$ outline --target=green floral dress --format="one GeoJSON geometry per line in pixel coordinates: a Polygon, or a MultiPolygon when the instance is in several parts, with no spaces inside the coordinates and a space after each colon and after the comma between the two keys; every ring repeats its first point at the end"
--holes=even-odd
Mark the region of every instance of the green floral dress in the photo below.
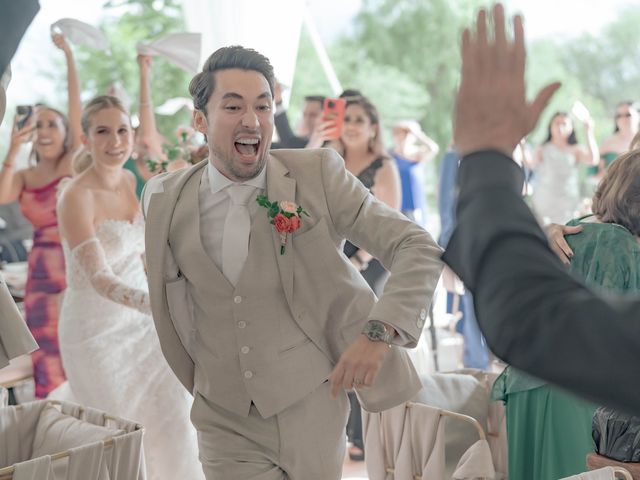
{"type": "MultiPolygon", "coordinates": [[[[591,433],[592,414],[597,406],[576,397],[557,387],[550,386],[545,382],[529,376],[509,366],[496,381],[493,388],[493,398],[504,401],[506,410],[509,454],[509,480],[555,480],[586,471],[585,456],[594,451],[591,433]]],[[[570,268],[571,272],[593,288],[611,292],[640,292],[640,246],[635,236],[622,226],[615,224],[585,222],[586,217],[568,222],[569,226],[582,225],[582,233],[567,236],[566,239],[574,253],[570,268]]]]}

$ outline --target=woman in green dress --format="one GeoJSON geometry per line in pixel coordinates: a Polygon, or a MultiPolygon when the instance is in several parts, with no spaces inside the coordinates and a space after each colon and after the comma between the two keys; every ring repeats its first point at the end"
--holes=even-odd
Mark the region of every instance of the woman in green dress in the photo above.
{"type": "MultiPolygon", "coordinates": [[[[594,450],[591,434],[592,415],[597,406],[513,369],[509,366],[494,384],[493,397],[505,401],[509,450],[509,479],[514,480],[555,480],[582,472],[586,469],[585,456],[594,450]]],[[[569,269],[593,288],[616,293],[640,291],[640,150],[634,150],[620,156],[606,172],[593,198],[593,215],[573,220],[567,225],[582,227],[581,233],[565,237],[574,254],[569,269]]],[[[585,345],[585,349],[601,347],[597,345],[585,345]]]]}

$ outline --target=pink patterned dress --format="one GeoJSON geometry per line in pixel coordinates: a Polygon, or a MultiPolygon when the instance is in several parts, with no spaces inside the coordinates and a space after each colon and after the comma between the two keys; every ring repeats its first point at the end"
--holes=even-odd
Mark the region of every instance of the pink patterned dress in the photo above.
{"type": "Polygon", "coordinates": [[[25,188],[20,197],[21,211],[34,227],[33,246],[28,258],[28,278],[26,286],[24,302],[26,322],[40,348],[32,354],[37,398],[44,398],[52,390],[66,380],[60,356],[58,337],[58,320],[61,295],[66,286],[64,256],[61,244],[56,213],[57,191],[58,184],[65,177],[61,177],[39,188],[25,188]]]}

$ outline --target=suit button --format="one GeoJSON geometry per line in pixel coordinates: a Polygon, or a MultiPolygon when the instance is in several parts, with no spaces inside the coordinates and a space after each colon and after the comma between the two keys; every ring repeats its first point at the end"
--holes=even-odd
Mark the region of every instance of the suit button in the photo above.
{"type": "Polygon", "coordinates": [[[243,346],[241,349],[241,353],[246,354],[248,354],[250,350],[251,349],[247,346],[243,346]]]}
{"type": "Polygon", "coordinates": [[[237,324],[238,328],[243,329],[246,327],[246,322],[244,321],[239,321],[237,324]]]}
{"type": "Polygon", "coordinates": [[[420,312],[420,318],[421,320],[425,320],[427,315],[426,309],[422,308],[420,312]]]}
{"type": "Polygon", "coordinates": [[[234,301],[236,304],[240,304],[242,301],[242,297],[240,296],[236,296],[234,297],[234,301]]]}
{"type": "Polygon", "coordinates": [[[245,371],[244,373],[244,377],[247,379],[251,379],[253,376],[253,372],[249,371],[245,371]]]}
{"type": "Polygon", "coordinates": [[[418,328],[422,328],[424,324],[424,322],[422,320],[418,320],[416,323],[418,328]]]}

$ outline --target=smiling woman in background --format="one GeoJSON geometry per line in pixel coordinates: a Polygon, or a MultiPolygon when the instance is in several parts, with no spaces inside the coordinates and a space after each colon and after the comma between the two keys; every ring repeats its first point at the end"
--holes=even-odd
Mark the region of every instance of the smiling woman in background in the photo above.
{"type": "Polygon", "coordinates": [[[81,131],[80,122],[81,108],[78,78],[71,50],[63,36],[56,33],[53,37],[54,44],[64,52],[67,64],[68,92],[68,118],[57,110],[44,106],[38,106],[22,128],[14,125],[8,153],[0,170],[0,203],[8,203],[19,200],[22,212],[34,227],[33,246],[28,258],[28,278],[25,291],[24,304],[26,321],[40,348],[32,354],[36,397],[43,398],[65,379],[59,353],[58,338],[58,316],[60,297],[65,288],[65,269],[56,213],[56,198],[57,186],[63,178],[71,176],[71,163],[72,153],[79,144],[81,131]],[[33,140],[32,158],[36,163],[23,170],[15,171],[16,158],[22,145],[33,140]]]}

